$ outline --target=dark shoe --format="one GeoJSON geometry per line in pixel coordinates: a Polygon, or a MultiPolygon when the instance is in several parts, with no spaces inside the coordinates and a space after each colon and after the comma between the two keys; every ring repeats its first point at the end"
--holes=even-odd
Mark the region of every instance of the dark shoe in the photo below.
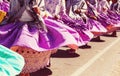
{"type": "Polygon", "coordinates": [[[104,40],[102,40],[101,41],[100,36],[96,36],[98,37],[92,39],[91,42],[104,42],[104,40]]]}
{"type": "Polygon", "coordinates": [[[115,31],[113,32],[111,33],[113,34],[106,34],[102,36],[111,37],[117,37],[117,32],[115,31]]]}
{"type": "Polygon", "coordinates": [[[68,49],[66,52],[70,54],[72,54],[76,53],[76,50],[74,49],[68,49]]]}
{"type": "Polygon", "coordinates": [[[91,41],[100,41],[100,36],[96,36],[98,37],[93,38],[91,41]]]}
{"type": "Polygon", "coordinates": [[[115,30],[111,35],[111,37],[117,37],[117,32],[115,30]]]}
{"type": "Polygon", "coordinates": [[[91,48],[91,46],[86,44],[86,45],[81,46],[78,48],[87,49],[91,48]]]}

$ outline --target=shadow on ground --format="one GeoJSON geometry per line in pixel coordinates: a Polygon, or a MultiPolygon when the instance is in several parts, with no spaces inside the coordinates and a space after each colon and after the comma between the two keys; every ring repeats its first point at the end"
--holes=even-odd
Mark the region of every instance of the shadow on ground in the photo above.
{"type": "Polygon", "coordinates": [[[95,38],[91,39],[90,43],[91,42],[105,42],[105,40],[99,39],[101,40],[93,39],[95,38]]]}
{"type": "Polygon", "coordinates": [[[68,50],[63,50],[59,49],[57,52],[51,55],[52,58],[70,58],[79,57],[80,55],[76,53],[69,53],[68,50]]]}

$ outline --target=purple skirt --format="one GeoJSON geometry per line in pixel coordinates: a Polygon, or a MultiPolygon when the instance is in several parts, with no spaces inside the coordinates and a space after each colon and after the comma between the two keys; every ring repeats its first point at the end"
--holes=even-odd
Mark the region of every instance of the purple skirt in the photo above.
{"type": "Polygon", "coordinates": [[[110,11],[109,10],[107,15],[111,20],[115,27],[120,27],[120,22],[119,15],[117,13],[110,11]]]}
{"type": "Polygon", "coordinates": [[[24,23],[20,22],[12,23],[5,25],[1,25],[0,28],[0,44],[1,44],[9,48],[13,46],[22,46],[30,48],[37,51],[45,51],[60,48],[58,47],[65,46],[71,44],[73,44],[77,46],[78,44],[77,40],[75,38],[72,34],[74,34],[76,37],[77,38],[79,37],[77,33],[77,32],[70,28],[65,26],[65,27],[64,29],[64,25],[60,23],[45,19],[45,21],[48,31],[48,33],[42,33],[39,31],[38,30],[34,25],[36,24],[32,23],[24,23]],[[68,28],[69,30],[69,31],[67,30],[68,28]],[[69,32],[70,30],[71,32],[71,33],[69,32]]]}
{"type": "Polygon", "coordinates": [[[0,4],[0,10],[2,10],[6,12],[8,12],[9,8],[9,3],[7,2],[1,1],[0,4]]]}
{"type": "Polygon", "coordinates": [[[61,19],[64,23],[65,24],[70,27],[77,31],[78,32],[80,37],[82,38],[78,40],[80,40],[80,43],[81,41],[85,43],[83,44],[87,44],[93,37],[93,35],[86,27],[86,25],[79,21],[72,19],[68,16],[66,15],[62,15],[62,18],[61,19]]]}
{"type": "MultiPolygon", "coordinates": [[[[50,25],[54,25],[54,27],[61,27],[65,29],[74,37],[77,42],[77,45],[80,46],[85,45],[85,43],[82,38],[79,34],[79,32],[78,32],[74,29],[62,23],[59,22],[61,21],[52,20],[54,19],[49,17],[49,19],[45,19],[45,23],[50,25]],[[51,24],[51,22],[52,22],[52,23],[51,24]],[[61,26],[58,26],[59,25],[61,26]]],[[[67,37],[66,35],[65,37],[67,37]]]]}
{"type": "Polygon", "coordinates": [[[120,27],[120,21],[117,19],[116,21],[117,16],[115,19],[114,14],[109,14],[111,13],[106,14],[102,13],[98,16],[98,20],[105,28],[109,25],[112,25],[114,27],[120,27]]]}
{"type": "Polygon", "coordinates": [[[88,23],[87,24],[93,28],[90,28],[91,32],[97,32],[106,33],[107,31],[107,29],[99,22],[95,20],[89,18],[88,21],[88,23]]]}

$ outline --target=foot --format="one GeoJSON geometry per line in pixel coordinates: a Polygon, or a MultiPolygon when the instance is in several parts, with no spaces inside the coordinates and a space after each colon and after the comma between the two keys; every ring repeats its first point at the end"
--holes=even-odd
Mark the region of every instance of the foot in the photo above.
{"type": "Polygon", "coordinates": [[[117,32],[115,31],[113,32],[111,33],[113,34],[106,34],[102,36],[113,37],[117,37],[117,32]]]}
{"type": "Polygon", "coordinates": [[[68,52],[67,53],[71,54],[76,53],[76,50],[74,49],[70,49],[66,51],[68,52]]]}
{"type": "Polygon", "coordinates": [[[100,36],[96,36],[98,37],[92,39],[91,41],[100,41],[100,39],[101,41],[100,36]]]}
{"type": "Polygon", "coordinates": [[[115,30],[111,35],[111,37],[117,37],[117,32],[115,30]]]}
{"type": "Polygon", "coordinates": [[[86,44],[86,45],[81,46],[78,48],[87,49],[91,48],[91,46],[86,44]]]}

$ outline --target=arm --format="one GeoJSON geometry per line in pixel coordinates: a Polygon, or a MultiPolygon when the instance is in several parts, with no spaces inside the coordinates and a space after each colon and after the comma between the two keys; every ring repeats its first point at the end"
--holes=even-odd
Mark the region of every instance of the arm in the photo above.
{"type": "Polygon", "coordinates": [[[31,0],[32,2],[32,10],[38,14],[39,16],[40,14],[40,10],[39,6],[40,0],[33,0],[35,1],[31,0]]]}
{"type": "Polygon", "coordinates": [[[32,17],[35,17],[33,18],[37,21],[36,22],[38,29],[39,30],[46,33],[48,32],[47,28],[42,17],[40,11],[41,13],[39,6],[40,4],[40,8],[43,3],[43,7],[44,5],[44,1],[42,4],[42,1],[44,0],[33,0],[32,7],[31,8],[31,12],[30,10],[32,17]]]}
{"type": "Polygon", "coordinates": [[[109,10],[110,8],[110,4],[106,1],[105,0],[106,6],[109,10]]]}
{"type": "Polygon", "coordinates": [[[83,9],[85,2],[86,1],[83,0],[79,1],[73,1],[72,4],[73,2],[72,7],[72,11],[78,14],[81,13],[82,8],[83,9]]]}

